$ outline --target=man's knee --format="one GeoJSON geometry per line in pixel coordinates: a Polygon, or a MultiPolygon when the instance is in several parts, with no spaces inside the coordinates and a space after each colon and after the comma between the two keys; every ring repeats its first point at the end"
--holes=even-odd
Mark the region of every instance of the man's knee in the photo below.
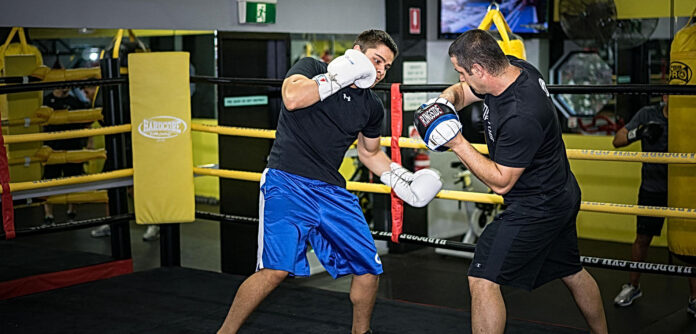
{"type": "Polygon", "coordinates": [[[367,274],[357,275],[353,275],[353,279],[356,280],[360,282],[364,282],[369,283],[378,281],[379,277],[380,276],[368,273],[367,274]]]}
{"type": "Polygon", "coordinates": [[[571,285],[574,283],[580,282],[588,278],[593,279],[589,274],[583,267],[582,269],[577,272],[573,274],[571,274],[561,278],[562,281],[567,285],[571,285]]]}
{"type": "Polygon", "coordinates": [[[268,281],[278,284],[284,280],[289,274],[287,271],[271,269],[264,268],[264,269],[259,270],[256,274],[261,276],[263,277],[268,281]]]}
{"type": "Polygon", "coordinates": [[[499,290],[500,286],[496,283],[487,279],[470,276],[469,275],[468,280],[470,289],[472,292],[484,292],[488,291],[499,290]]]}

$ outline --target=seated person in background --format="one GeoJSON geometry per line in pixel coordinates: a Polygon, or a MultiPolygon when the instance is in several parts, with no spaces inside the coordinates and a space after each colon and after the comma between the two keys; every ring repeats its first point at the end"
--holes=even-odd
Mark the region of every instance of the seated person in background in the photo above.
{"type": "MultiPolygon", "coordinates": [[[[612,144],[617,148],[626,146],[635,141],[640,140],[643,152],[668,152],[668,133],[667,129],[668,121],[668,96],[664,94],[662,103],[641,108],[624,127],[617,131],[612,144]]],[[[650,206],[668,206],[667,179],[667,164],[657,164],[643,163],[641,171],[641,184],[638,197],[638,204],[650,206]]],[[[645,261],[650,244],[654,236],[660,236],[664,221],[664,217],[637,216],[637,223],[636,238],[633,244],[631,257],[632,261],[645,261]]],[[[638,298],[642,296],[639,282],[640,272],[630,272],[629,283],[623,285],[621,290],[614,300],[615,305],[621,307],[630,306],[638,298]]],[[[691,294],[687,308],[687,312],[696,316],[696,277],[689,278],[691,294]]]]}
{"type": "MultiPolygon", "coordinates": [[[[44,105],[50,107],[55,110],[71,110],[88,108],[87,106],[70,93],[70,88],[57,88],[44,97],[44,105]]],[[[49,179],[74,176],[83,174],[83,163],[65,163],[67,164],[49,165],[45,165],[43,179],[49,179]]],[[[50,147],[54,150],[80,150],[84,148],[86,144],[84,138],[75,138],[71,139],[45,141],[44,144],[50,147]]],[[[71,124],[48,125],[43,127],[43,132],[49,132],[82,129],[86,126],[82,123],[75,123],[71,124]]],[[[55,224],[55,219],[53,213],[53,206],[50,204],[44,204],[44,213],[45,211],[44,224],[50,225],[55,224]]],[[[76,216],[75,206],[69,202],[66,215],[69,222],[74,220],[76,216]]]]}

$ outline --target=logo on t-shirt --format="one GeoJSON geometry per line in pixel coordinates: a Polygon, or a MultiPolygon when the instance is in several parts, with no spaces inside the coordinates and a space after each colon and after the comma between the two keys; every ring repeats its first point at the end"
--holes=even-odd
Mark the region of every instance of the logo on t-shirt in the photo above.
{"type": "Polygon", "coordinates": [[[550,97],[550,95],[548,91],[545,83],[543,79],[541,78],[538,79],[538,80],[542,90],[544,91],[547,97],[550,97]]]}
{"type": "Polygon", "coordinates": [[[483,105],[483,113],[482,118],[485,122],[486,124],[487,132],[489,139],[491,143],[494,142],[494,138],[492,133],[492,129],[489,118],[489,108],[484,102],[483,105]]]}
{"type": "Polygon", "coordinates": [[[351,101],[351,97],[345,93],[343,93],[343,99],[349,102],[351,101]]]}

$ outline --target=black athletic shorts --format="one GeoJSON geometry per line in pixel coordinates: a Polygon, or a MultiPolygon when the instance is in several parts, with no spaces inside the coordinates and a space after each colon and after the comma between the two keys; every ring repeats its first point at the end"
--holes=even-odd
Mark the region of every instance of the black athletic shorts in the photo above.
{"type": "Polygon", "coordinates": [[[75,176],[84,174],[83,163],[65,163],[67,164],[45,165],[44,168],[44,179],[53,179],[57,178],[75,176]]]}
{"type": "Polygon", "coordinates": [[[560,214],[538,217],[516,213],[511,207],[496,217],[493,222],[486,227],[477,243],[474,257],[469,272],[469,276],[483,278],[502,285],[506,285],[531,290],[553,280],[577,273],[582,270],[578,248],[576,226],[576,218],[580,205],[579,199],[577,204],[574,208],[560,214]]]}
{"type": "MultiPolygon", "coordinates": [[[[637,216],[637,234],[655,236],[660,236],[664,221],[664,217],[637,216]]],[[[651,192],[640,190],[639,192],[638,205],[655,206],[667,206],[667,192],[651,192]]]]}

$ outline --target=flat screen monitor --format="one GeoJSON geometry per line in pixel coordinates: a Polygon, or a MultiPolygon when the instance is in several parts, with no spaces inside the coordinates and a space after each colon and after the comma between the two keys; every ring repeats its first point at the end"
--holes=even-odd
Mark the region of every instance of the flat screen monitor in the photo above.
{"type": "MultiPolygon", "coordinates": [[[[471,29],[476,29],[483,19],[492,1],[472,0],[439,0],[439,38],[456,38],[459,34],[471,29]]],[[[513,32],[523,37],[545,33],[548,27],[547,19],[548,15],[548,11],[547,0],[500,0],[496,2],[513,32]]],[[[495,30],[494,24],[491,30],[495,30]]]]}

